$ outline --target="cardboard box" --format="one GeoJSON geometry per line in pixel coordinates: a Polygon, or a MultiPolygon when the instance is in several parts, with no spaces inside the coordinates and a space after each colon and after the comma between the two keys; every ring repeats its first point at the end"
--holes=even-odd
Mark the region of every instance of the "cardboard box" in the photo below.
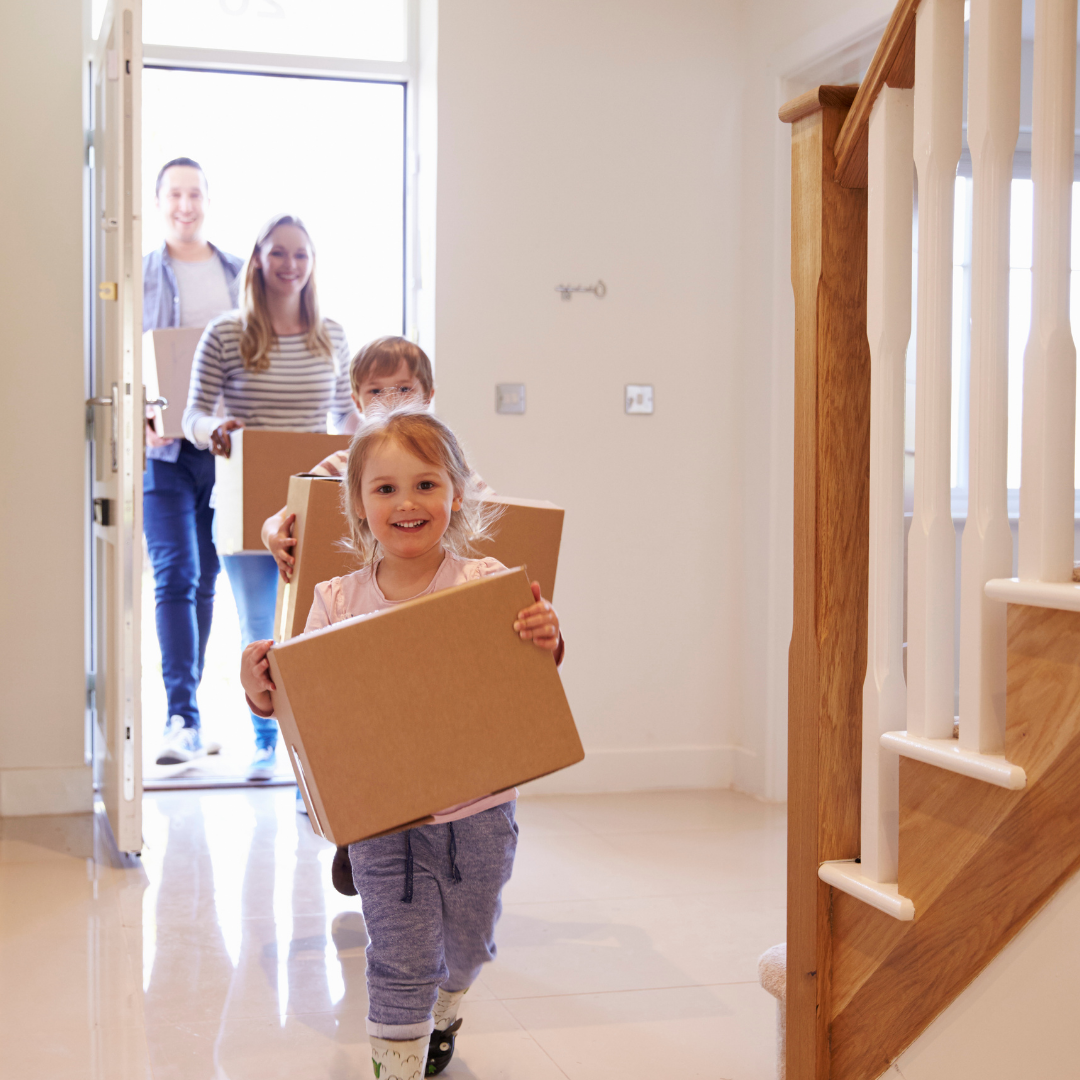
{"type": "Polygon", "coordinates": [[[194,355],[203,331],[202,327],[183,327],[147,331],[144,335],[143,352],[143,376],[148,400],[164,397],[168,402],[168,408],[154,410],[154,426],[160,437],[183,438],[181,423],[186,406],[194,355]]]}
{"type": "Polygon", "coordinates": [[[295,564],[291,582],[285,583],[279,577],[275,621],[275,641],[285,641],[303,632],[314,597],[315,585],[359,569],[359,561],[356,555],[341,548],[340,543],[349,534],[341,501],[342,482],[339,478],[300,475],[289,478],[287,511],[297,515],[293,528],[295,564]]]}
{"type": "Polygon", "coordinates": [[[275,714],[313,825],[330,842],[339,845],[429,822],[433,813],[543,776],[583,760],[584,754],[552,655],[519,638],[512,630],[513,618],[531,599],[527,575],[519,568],[426,596],[385,611],[347,621],[275,646],[269,654],[275,714]]]}
{"type": "MultiPolygon", "coordinates": [[[[301,475],[290,478],[287,511],[297,515],[294,527],[294,573],[288,585],[279,580],[274,639],[283,642],[304,631],[317,584],[358,569],[357,557],[339,546],[348,533],[341,500],[341,479],[301,475]]],[[[553,598],[564,513],[562,509],[548,502],[489,495],[486,499],[505,507],[493,540],[476,545],[475,557],[493,556],[508,567],[525,566],[532,580],[539,580],[544,598],[553,598]]]]}
{"type": "Polygon", "coordinates": [[[331,453],[348,447],[351,436],[249,428],[231,432],[231,453],[229,458],[216,457],[215,525],[217,549],[223,555],[251,552],[267,553],[261,539],[261,528],[267,517],[281,509],[287,501],[290,476],[308,470],[331,453]]]}

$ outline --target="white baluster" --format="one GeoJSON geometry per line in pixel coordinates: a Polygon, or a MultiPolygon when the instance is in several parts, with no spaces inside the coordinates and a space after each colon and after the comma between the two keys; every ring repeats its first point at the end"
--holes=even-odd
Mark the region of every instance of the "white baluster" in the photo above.
{"type": "Polygon", "coordinates": [[[1071,199],[1073,177],[1077,0],[1038,0],[1036,7],[1032,141],[1032,177],[1034,184],[1034,209],[1031,329],[1024,360],[1019,560],[1020,579],[1067,583],[1072,577],[1074,532],[1074,464],[1076,353],[1070,325],[1069,299],[1070,279],[1071,199]]]}
{"type": "Polygon", "coordinates": [[[907,724],[910,734],[932,738],[951,738],[954,712],[953,646],[954,642],[955,534],[951,513],[951,352],[953,213],[955,175],[961,148],[964,19],[963,0],[924,0],[917,12],[914,106],[914,157],[918,173],[919,212],[916,353],[916,413],[914,511],[909,537],[907,724]]]}
{"type": "Polygon", "coordinates": [[[911,329],[911,233],[913,202],[913,90],[884,87],[880,92],[869,118],[868,199],[867,326],[871,360],[868,635],[867,672],[863,690],[863,723],[861,873],[875,882],[897,881],[898,817],[898,755],[881,747],[881,733],[905,729],[906,687],[903,670],[904,447],[905,355],[911,329]]]}
{"type": "Polygon", "coordinates": [[[1011,576],[1013,551],[1007,504],[1009,235],[1012,160],[1019,129],[1020,112],[1021,0],[975,0],[971,8],[969,39],[968,136],[973,175],[969,487],[967,519],[962,539],[960,677],[960,743],[963,748],[985,753],[1003,753],[1005,729],[1006,606],[985,596],[986,581],[1011,576]]]}

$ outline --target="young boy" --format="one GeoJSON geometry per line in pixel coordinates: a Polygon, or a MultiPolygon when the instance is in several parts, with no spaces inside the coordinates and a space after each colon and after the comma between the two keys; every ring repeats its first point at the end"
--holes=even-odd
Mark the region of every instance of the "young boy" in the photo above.
{"type": "MultiPolygon", "coordinates": [[[[350,366],[351,395],[360,413],[378,399],[418,394],[426,406],[434,395],[433,375],[430,360],[419,346],[401,337],[389,336],[374,340],[361,348],[354,357],[350,366]]],[[[284,507],[264,521],[261,532],[263,544],[275,558],[282,581],[289,582],[294,564],[291,548],[296,545],[292,533],[295,516],[284,507]]],[[[310,474],[338,477],[344,477],[349,450],[342,450],[330,455],[309,470],[310,474]]]]}

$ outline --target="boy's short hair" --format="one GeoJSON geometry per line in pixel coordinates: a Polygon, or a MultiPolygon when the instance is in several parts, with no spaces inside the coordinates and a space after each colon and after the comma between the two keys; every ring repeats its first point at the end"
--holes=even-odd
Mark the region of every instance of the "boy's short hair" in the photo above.
{"type": "Polygon", "coordinates": [[[382,377],[392,375],[404,361],[413,376],[421,386],[425,400],[430,400],[434,393],[433,373],[430,360],[419,346],[405,338],[398,336],[386,336],[374,340],[363,346],[353,357],[350,367],[350,381],[352,392],[358,395],[361,384],[369,377],[382,377]]]}

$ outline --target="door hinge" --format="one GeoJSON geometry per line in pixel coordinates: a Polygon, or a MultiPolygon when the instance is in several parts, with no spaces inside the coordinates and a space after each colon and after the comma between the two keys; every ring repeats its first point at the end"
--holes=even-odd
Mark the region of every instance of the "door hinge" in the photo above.
{"type": "Polygon", "coordinates": [[[107,498],[94,498],[94,519],[97,524],[104,526],[112,525],[111,500],[107,498]]]}
{"type": "Polygon", "coordinates": [[[118,282],[100,282],[98,289],[98,296],[100,300],[115,301],[118,299],[118,282]]]}

